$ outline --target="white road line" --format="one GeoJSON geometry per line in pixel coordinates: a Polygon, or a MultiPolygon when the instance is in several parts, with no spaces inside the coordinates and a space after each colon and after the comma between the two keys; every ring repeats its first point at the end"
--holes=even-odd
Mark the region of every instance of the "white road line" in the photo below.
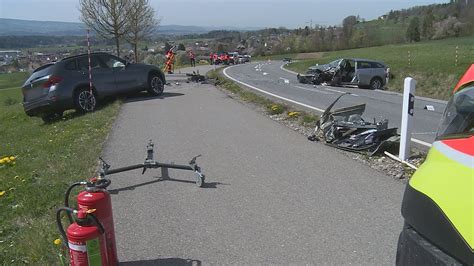
{"type": "Polygon", "coordinates": [[[333,93],[320,90],[316,90],[303,87],[299,86],[294,86],[292,87],[296,87],[296,88],[304,90],[318,93],[326,94],[330,95],[328,94],[333,94],[333,93]]]}
{"type": "Polygon", "coordinates": [[[432,144],[425,142],[424,141],[413,138],[411,138],[411,141],[425,146],[430,147],[432,146],[432,144]]]}
{"type": "MultiPolygon", "coordinates": [[[[228,78],[238,83],[255,90],[260,92],[271,96],[291,103],[295,104],[320,112],[324,112],[324,109],[319,108],[312,106],[293,100],[274,94],[258,88],[256,87],[236,79],[227,74],[226,70],[234,67],[236,66],[231,66],[229,67],[228,67],[223,70],[223,74],[228,78]]],[[[415,143],[429,147],[433,146],[429,143],[413,138],[411,138],[411,141],[415,142],[415,143]]]]}
{"type": "Polygon", "coordinates": [[[325,90],[339,93],[343,94],[347,92],[345,92],[333,89],[327,88],[325,88],[325,90]]]}
{"type": "Polygon", "coordinates": [[[263,72],[264,77],[265,76],[269,74],[267,72],[263,72]]]}
{"type": "Polygon", "coordinates": [[[226,77],[238,83],[255,90],[260,92],[285,101],[299,105],[319,112],[324,112],[324,110],[319,108],[315,107],[302,103],[283,97],[269,92],[265,91],[253,86],[246,83],[238,80],[228,75],[226,72],[227,69],[234,67],[235,66],[231,66],[224,69],[223,72],[226,77]]]}
{"type": "Polygon", "coordinates": [[[289,84],[291,82],[289,80],[281,77],[278,78],[282,80],[283,80],[285,84],[289,84]]]}
{"type": "Polygon", "coordinates": [[[284,68],[285,65],[288,65],[286,64],[284,64],[280,66],[280,70],[281,69],[287,72],[295,75],[300,74],[298,73],[284,68]]]}

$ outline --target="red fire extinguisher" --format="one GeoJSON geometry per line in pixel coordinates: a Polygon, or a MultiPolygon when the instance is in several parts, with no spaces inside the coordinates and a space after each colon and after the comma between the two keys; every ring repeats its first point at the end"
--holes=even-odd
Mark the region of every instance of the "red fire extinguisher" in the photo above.
{"type": "Polygon", "coordinates": [[[60,231],[69,250],[70,264],[72,266],[79,266],[108,265],[107,248],[104,228],[98,219],[93,213],[96,210],[86,209],[81,209],[78,211],[66,207],[57,209],[57,222],[59,231],[60,231]],[[63,211],[75,214],[74,221],[67,229],[65,233],[61,222],[61,212],[63,211]]]}
{"type": "Polygon", "coordinates": [[[106,189],[111,183],[109,179],[94,178],[87,182],[81,182],[72,184],[66,193],[66,197],[65,201],[66,207],[69,207],[68,202],[69,195],[73,187],[80,185],[85,185],[85,190],[80,192],[77,197],[78,209],[95,209],[94,214],[104,227],[107,246],[108,264],[112,266],[118,265],[118,260],[116,246],[115,234],[113,216],[111,199],[110,194],[106,189]]]}
{"type": "Polygon", "coordinates": [[[118,265],[118,262],[116,246],[115,233],[113,217],[112,206],[110,193],[105,189],[110,183],[110,180],[106,179],[101,179],[97,180],[94,180],[93,185],[87,185],[84,191],[80,192],[77,198],[78,208],[95,209],[97,210],[95,214],[100,221],[103,225],[105,229],[105,235],[107,242],[107,250],[109,261],[109,265],[118,265]],[[107,180],[101,183],[99,180],[107,180]]]}

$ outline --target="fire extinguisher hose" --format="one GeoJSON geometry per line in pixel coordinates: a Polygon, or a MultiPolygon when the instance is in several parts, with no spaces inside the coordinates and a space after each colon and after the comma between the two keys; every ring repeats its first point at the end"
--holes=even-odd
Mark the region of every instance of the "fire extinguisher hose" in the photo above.
{"type": "Polygon", "coordinates": [[[65,211],[66,212],[69,214],[74,213],[74,211],[72,208],[66,207],[61,207],[57,209],[56,214],[56,220],[58,229],[63,239],[63,243],[67,248],[68,246],[68,242],[66,234],[61,221],[61,212],[65,211]]]}
{"type": "MultiPolygon", "coordinates": [[[[65,196],[65,207],[69,208],[69,200],[70,194],[73,188],[77,187],[76,186],[84,185],[87,183],[83,182],[78,182],[71,184],[66,191],[65,196]]],[[[67,215],[70,223],[73,223],[73,220],[71,212],[67,212],[67,215]]]]}

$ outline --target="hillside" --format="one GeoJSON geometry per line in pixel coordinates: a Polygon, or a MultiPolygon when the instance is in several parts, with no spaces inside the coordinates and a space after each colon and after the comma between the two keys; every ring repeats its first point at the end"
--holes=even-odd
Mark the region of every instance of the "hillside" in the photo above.
{"type": "MultiPolygon", "coordinates": [[[[43,21],[25,20],[0,18],[0,36],[75,36],[84,35],[85,27],[82,23],[47,21],[43,21]]],[[[217,30],[230,30],[245,31],[258,29],[257,27],[253,28],[243,28],[224,26],[214,26],[210,27],[178,25],[160,25],[156,30],[156,34],[165,35],[177,35],[200,34],[204,34],[210,31],[217,30]]]]}
{"type": "MultiPolygon", "coordinates": [[[[418,81],[417,90],[417,95],[447,100],[448,99],[452,89],[462,75],[470,64],[474,63],[474,37],[464,37],[433,41],[428,41],[417,43],[397,45],[391,45],[320,53],[312,55],[313,59],[304,60],[290,64],[288,68],[301,73],[306,71],[307,67],[317,64],[323,64],[338,58],[365,58],[383,61],[391,68],[391,72],[394,76],[388,86],[389,90],[402,92],[404,78],[410,76],[414,78],[418,81]],[[457,46],[459,59],[457,65],[455,60],[456,48],[457,46]],[[408,56],[409,51],[411,60],[409,65],[408,56]]],[[[291,56],[303,58],[304,54],[291,56]]]]}

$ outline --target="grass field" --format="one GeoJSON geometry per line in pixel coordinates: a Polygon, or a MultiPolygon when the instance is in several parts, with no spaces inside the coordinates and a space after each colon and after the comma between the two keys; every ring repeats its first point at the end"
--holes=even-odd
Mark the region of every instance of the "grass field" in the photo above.
{"type": "Polygon", "coordinates": [[[28,77],[30,73],[24,72],[15,72],[17,73],[5,74],[0,74],[0,90],[4,89],[20,87],[28,77]]]}
{"type": "Polygon", "coordinates": [[[388,86],[389,90],[396,91],[402,91],[404,77],[411,76],[417,80],[417,86],[416,95],[425,96],[440,99],[448,99],[452,89],[469,65],[474,62],[474,37],[465,37],[400,45],[392,45],[358,49],[330,52],[326,52],[321,55],[317,55],[321,58],[305,60],[293,63],[288,66],[289,69],[299,72],[305,72],[308,67],[317,64],[323,64],[338,58],[365,58],[383,61],[390,67],[394,77],[390,82],[388,86]],[[456,55],[456,47],[458,47],[458,61],[457,66],[455,61],[456,55]],[[408,58],[410,53],[410,65],[408,58]]]}
{"type": "Polygon", "coordinates": [[[59,248],[53,244],[53,240],[59,237],[55,222],[55,209],[63,204],[64,191],[71,182],[89,178],[93,175],[103,144],[119,109],[119,102],[110,103],[93,113],[78,116],[73,112],[66,113],[64,119],[52,124],[44,124],[40,118],[31,118],[26,116],[21,105],[22,95],[20,89],[1,90],[17,86],[23,82],[27,74],[4,74],[0,75],[0,158],[14,156],[14,162],[0,164],[0,265],[15,265],[29,263],[35,265],[50,265],[59,264],[58,257],[59,248]]]}

